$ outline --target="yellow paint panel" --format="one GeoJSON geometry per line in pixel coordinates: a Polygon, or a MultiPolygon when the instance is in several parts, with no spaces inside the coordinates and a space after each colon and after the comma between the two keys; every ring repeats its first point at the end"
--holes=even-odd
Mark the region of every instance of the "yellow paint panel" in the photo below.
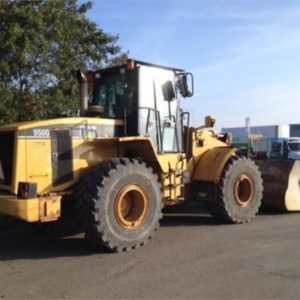
{"type": "MultiPolygon", "coordinates": [[[[23,181],[27,181],[27,172],[26,170],[27,166],[26,161],[27,161],[26,140],[23,140],[17,139],[15,149],[16,153],[14,165],[13,177],[14,179],[12,192],[17,195],[18,183],[18,182],[23,181]]],[[[31,156],[34,157],[34,155],[31,156]]]]}
{"type": "Polygon", "coordinates": [[[24,220],[28,222],[34,222],[39,221],[40,210],[39,203],[39,199],[35,198],[35,199],[26,200],[20,199],[13,199],[1,198],[0,201],[0,212],[10,216],[18,218],[24,220]]]}
{"type": "Polygon", "coordinates": [[[86,142],[79,140],[73,140],[73,160],[74,176],[74,180],[76,181],[93,166],[98,165],[101,161],[106,160],[113,157],[117,157],[117,151],[116,146],[112,143],[99,143],[96,139],[92,142],[86,142]]]}
{"type": "Polygon", "coordinates": [[[45,222],[57,220],[60,216],[61,212],[61,197],[59,196],[54,196],[52,197],[51,196],[47,197],[38,199],[40,200],[39,211],[40,220],[41,222],[45,222]]]}
{"type": "Polygon", "coordinates": [[[68,182],[53,188],[52,181],[52,173],[51,140],[50,138],[40,139],[27,139],[19,139],[17,147],[18,151],[16,156],[17,160],[16,164],[17,168],[13,190],[13,193],[17,194],[18,184],[21,181],[33,182],[37,183],[37,191],[39,195],[41,195],[50,191],[62,191],[73,185],[78,179],[92,167],[98,164],[102,161],[113,157],[117,157],[116,145],[113,143],[100,143],[96,140],[88,141],[81,139],[72,139],[73,159],[73,164],[74,180],[68,182]]]}
{"type": "Polygon", "coordinates": [[[28,222],[49,221],[56,220],[60,217],[61,207],[61,197],[57,196],[45,198],[23,199],[11,198],[11,195],[6,197],[0,197],[0,212],[7,215],[24,220],[28,222]]]}
{"type": "Polygon", "coordinates": [[[51,150],[51,139],[26,139],[26,158],[27,172],[26,177],[28,182],[33,182],[37,183],[38,192],[45,190],[52,185],[52,173],[51,150]]]}

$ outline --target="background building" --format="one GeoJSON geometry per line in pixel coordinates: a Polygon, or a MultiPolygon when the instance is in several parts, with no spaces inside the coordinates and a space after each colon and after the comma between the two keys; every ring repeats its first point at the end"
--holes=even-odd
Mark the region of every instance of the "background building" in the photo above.
{"type": "Polygon", "coordinates": [[[300,124],[291,124],[290,127],[290,137],[300,137],[300,124]]]}
{"type": "MultiPolygon", "coordinates": [[[[293,125],[277,125],[255,126],[250,127],[250,134],[255,135],[262,135],[262,139],[276,138],[289,137],[291,133],[299,135],[292,135],[295,136],[300,136],[300,124],[293,125]]],[[[233,127],[231,128],[222,128],[221,131],[222,133],[226,133],[230,132],[233,136],[233,144],[238,147],[246,147],[248,144],[248,135],[246,127],[233,127]]]]}

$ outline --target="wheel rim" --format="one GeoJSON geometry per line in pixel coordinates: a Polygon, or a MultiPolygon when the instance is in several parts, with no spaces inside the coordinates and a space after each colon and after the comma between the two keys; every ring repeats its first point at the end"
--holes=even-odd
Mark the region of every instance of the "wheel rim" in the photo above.
{"type": "Polygon", "coordinates": [[[134,184],[129,184],[124,186],[118,194],[115,201],[115,216],[118,222],[123,228],[130,229],[135,229],[142,225],[145,221],[148,212],[149,206],[148,194],[146,192],[141,186],[134,184]]]}
{"type": "Polygon", "coordinates": [[[236,201],[240,206],[245,207],[251,204],[252,200],[253,200],[254,190],[254,185],[252,179],[247,175],[243,174],[238,176],[235,182],[234,189],[234,196],[236,201]]]}

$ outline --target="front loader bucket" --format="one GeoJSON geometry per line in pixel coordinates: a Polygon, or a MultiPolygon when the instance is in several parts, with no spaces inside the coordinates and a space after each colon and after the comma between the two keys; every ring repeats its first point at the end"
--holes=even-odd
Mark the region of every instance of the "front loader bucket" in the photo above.
{"type": "Polygon", "coordinates": [[[292,160],[256,160],[255,162],[259,167],[261,171],[263,179],[264,190],[262,204],[267,208],[274,208],[284,212],[289,211],[300,211],[300,161],[292,160]]]}

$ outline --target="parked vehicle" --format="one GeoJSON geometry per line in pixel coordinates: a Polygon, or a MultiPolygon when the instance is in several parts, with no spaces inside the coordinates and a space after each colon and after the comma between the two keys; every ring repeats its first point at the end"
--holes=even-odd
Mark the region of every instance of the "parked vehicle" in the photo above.
{"type": "Polygon", "coordinates": [[[288,159],[299,160],[300,158],[300,138],[298,137],[294,137],[292,138],[277,138],[265,139],[258,141],[256,141],[253,145],[253,149],[254,153],[261,152],[265,152],[268,158],[273,159],[288,159]]]}

